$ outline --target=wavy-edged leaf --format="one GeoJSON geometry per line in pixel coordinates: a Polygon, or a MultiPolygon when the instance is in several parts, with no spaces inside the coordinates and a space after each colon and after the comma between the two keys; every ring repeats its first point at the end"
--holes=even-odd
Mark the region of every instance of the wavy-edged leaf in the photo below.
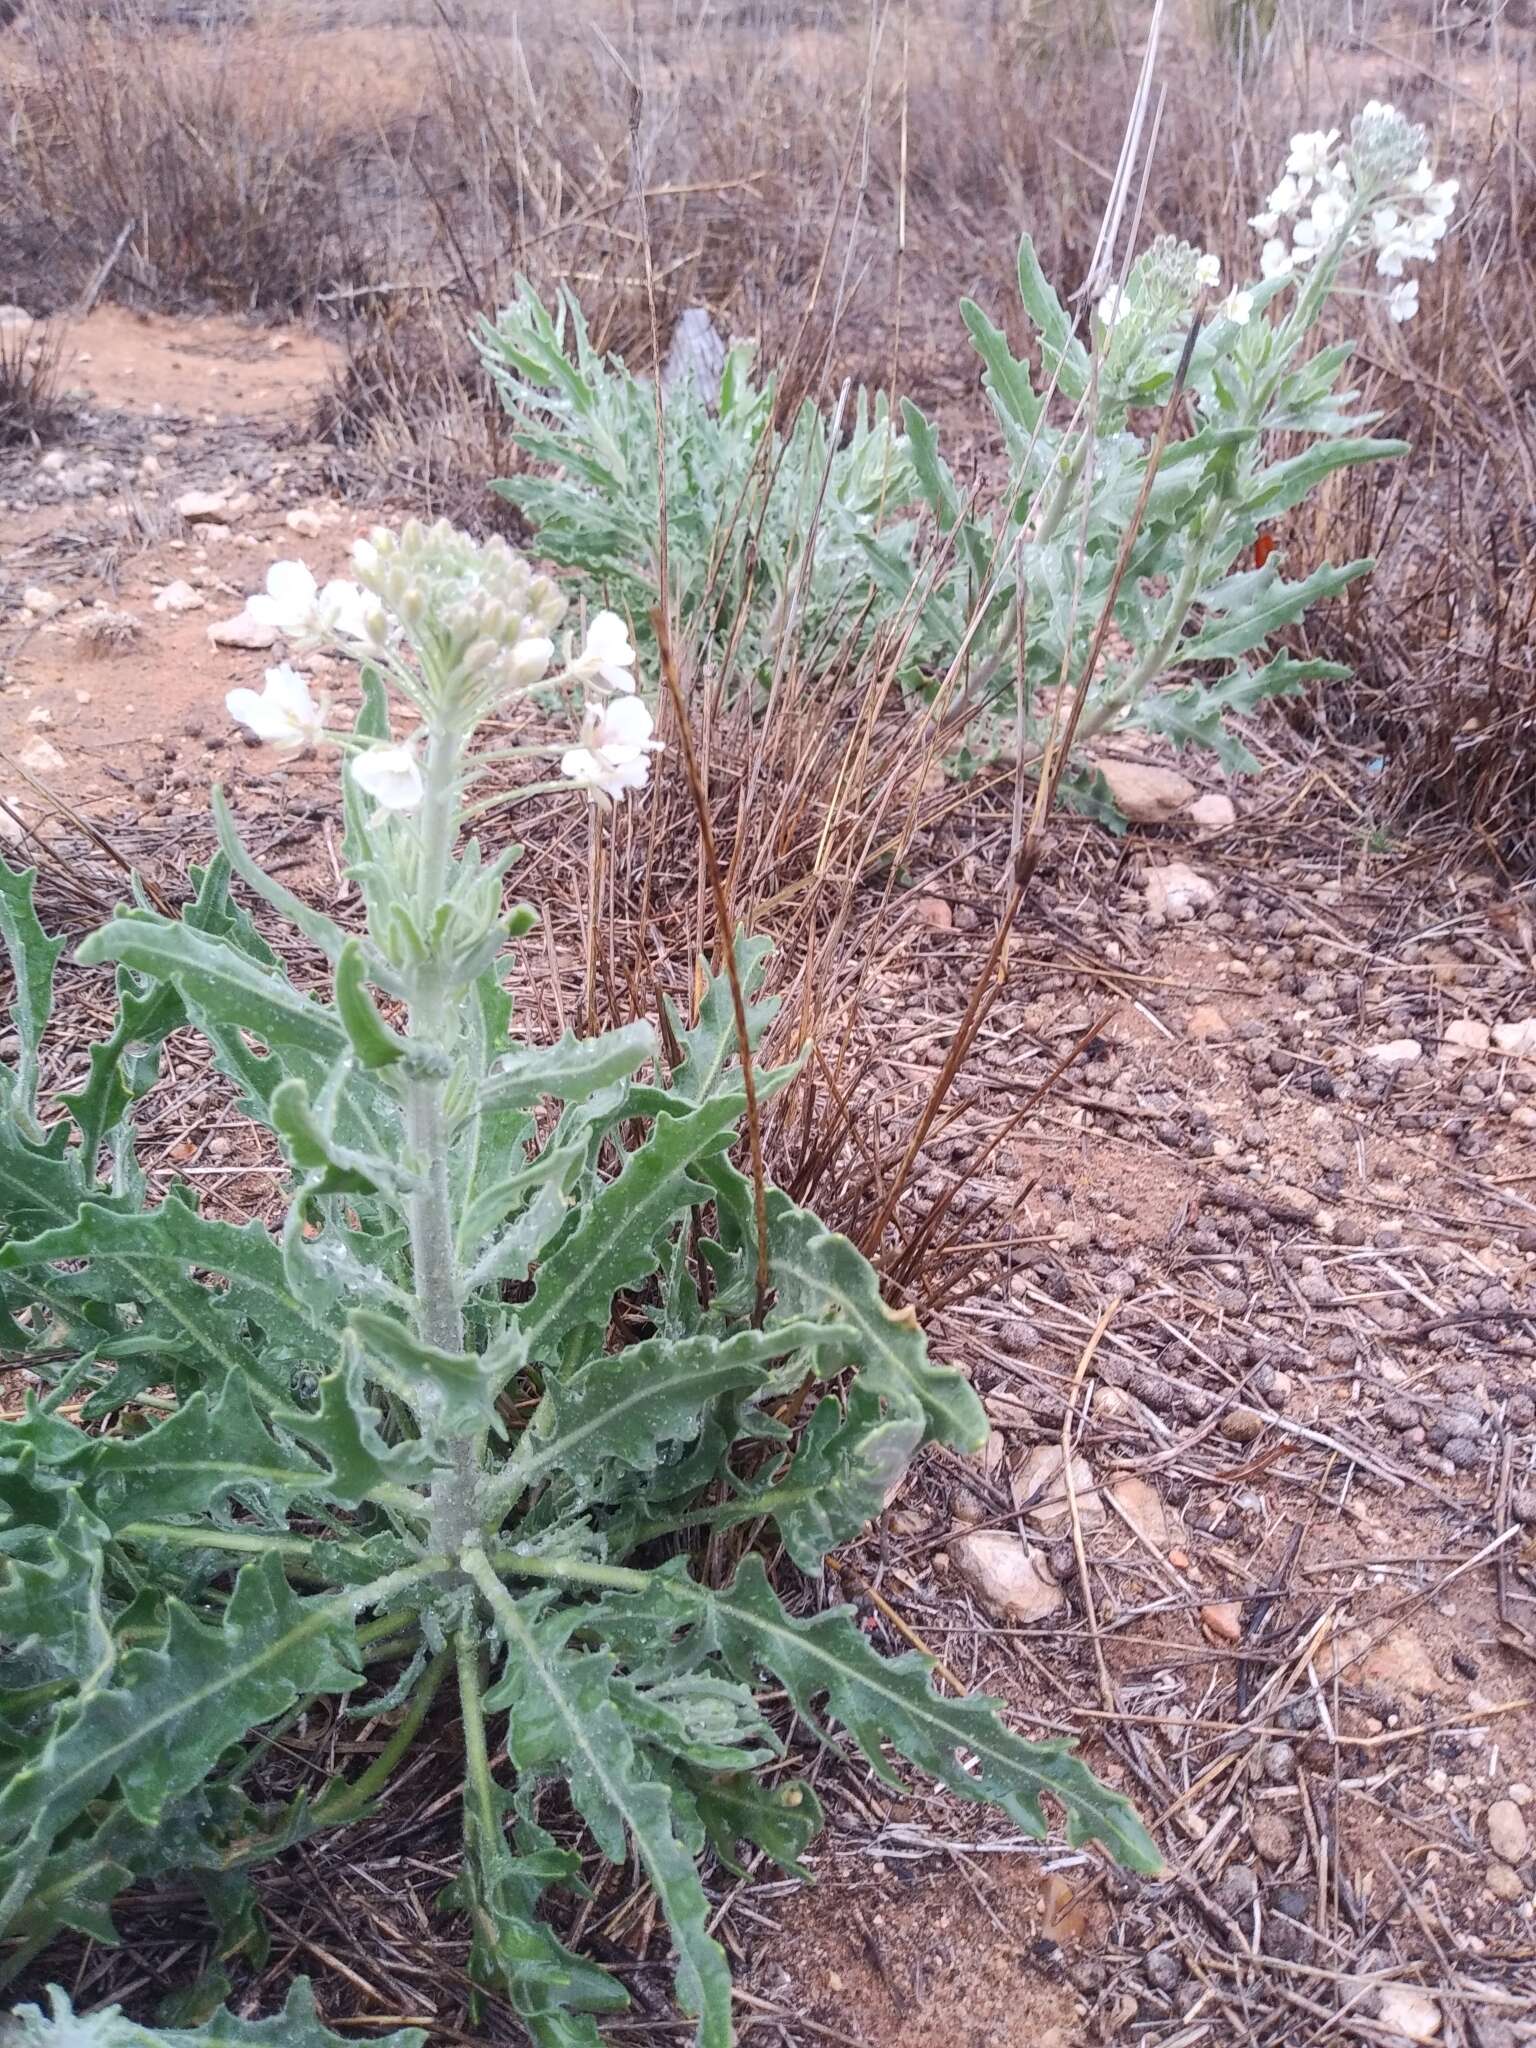
{"type": "Polygon", "coordinates": [[[487,1424],[497,1392],[523,1361],[523,1349],[515,1336],[492,1353],[449,1352],[419,1339],[401,1323],[374,1311],[355,1308],[348,1317],[347,1349],[354,1347],[369,1376],[407,1402],[426,1433],[437,1427],[451,1433],[471,1433],[487,1424]]]}
{"type": "Polygon", "coordinates": [[[717,1859],[736,1875],[747,1875],[737,1859],[738,1844],[748,1840],[789,1873],[809,1882],[811,1873],[800,1860],[825,1825],[823,1810],[813,1787],[804,1780],[776,1777],[772,1782],[740,1772],[707,1774],[688,1769],[685,1779],[717,1859]]]}
{"type": "Polygon", "coordinates": [[[259,1497],[272,1512],[287,1506],[295,1497],[322,1491],[326,1475],[317,1465],[281,1445],[261,1421],[245,1377],[231,1373],[212,1401],[204,1389],[193,1393],[167,1419],[142,1435],[106,1437],[90,1442],[87,1469],[94,1486],[97,1509],[114,1529],[142,1518],[162,1519],[200,1514],[223,1504],[232,1491],[259,1497]]]}
{"type": "MultiPolygon", "coordinates": [[[[104,1548],[108,1527],[87,1504],[72,1471],[39,1471],[36,1449],[7,1443],[7,1468],[0,1474],[0,1680],[10,1659],[42,1657],[47,1677],[62,1676],[83,1687],[100,1681],[112,1666],[115,1651],[103,1595],[104,1548]]],[[[30,1400],[27,1419],[4,1432],[14,1442],[38,1411],[30,1400]]],[[[92,1444],[83,1431],[74,1430],[75,1450],[83,1456],[92,1444]]]]}
{"type": "Polygon", "coordinates": [[[334,965],[348,936],[331,918],[309,906],[261,867],[242,841],[222,786],[215,784],[210,793],[210,805],[220,847],[231,869],[256,893],[317,948],[334,965]]]}
{"type": "MultiPolygon", "coordinates": [[[[684,1027],[673,1003],[667,998],[666,1008],[671,1031],[681,1055],[671,1077],[670,1092],[681,1101],[698,1106],[709,1100],[730,1074],[732,1093],[739,1084],[731,1069],[740,1062],[733,996],[727,974],[706,972],[701,965],[705,984],[693,1027],[684,1027]]],[[[738,933],[734,942],[737,973],[744,1001],[749,1049],[755,1051],[781,1006],[780,999],[757,997],[773,947],[769,939],[738,933]]]]}
{"type": "Polygon", "coordinates": [[[273,1050],[294,1050],[322,1056],[329,1063],[347,1049],[347,1038],[334,1011],[295,990],[281,974],[265,970],[229,940],[203,933],[152,912],[135,910],[121,913],[84,940],[76,957],[86,965],[114,961],[176,987],[194,1015],[255,1036],[273,1050]]]}
{"type": "Polygon", "coordinates": [[[933,1660],[914,1652],[889,1660],[876,1652],[859,1631],[851,1608],[836,1608],[802,1619],[789,1615],[775,1595],[759,1558],[750,1555],[739,1565],[734,1582],[723,1593],[672,1580],[680,1606],[692,1605],[735,1674],[747,1681],[768,1670],[784,1685],[797,1710],[814,1724],[818,1698],[846,1729],[877,1773],[892,1778],[882,1747],[887,1743],[953,1792],[973,1802],[996,1804],[1027,1833],[1041,1838],[1049,1829],[1041,1798],[1049,1795],[1066,1811],[1068,1839],[1076,1846],[1094,1838],[1132,1869],[1156,1873],[1163,1860],[1126,1798],[1101,1784],[1064,1743],[1034,1743],[1015,1736],[1002,1724],[993,1701],[974,1696],[952,1698],[935,1693],[931,1681],[933,1660]]]}
{"type": "MultiPolygon", "coordinates": [[[[321,2024],[308,1979],[300,1978],[292,1984],[282,2013],[263,2020],[245,2020],[223,2011],[202,2025],[190,2029],[147,2027],[127,2019],[117,2006],[77,2015],[69,1997],[55,1985],[48,1988],[49,2014],[32,2004],[19,2007],[4,2039],[7,2048],[353,2048],[349,2040],[321,2024]]],[[[370,2037],[381,2048],[423,2048],[428,2036],[420,2029],[410,2027],[370,2037]]]]}
{"type": "Polygon", "coordinates": [[[1372,558],[1361,558],[1340,567],[1324,565],[1304,578],[1290,583],[1278,578],[1252,602],[1234,610],[1223,622],[1210,625],[1176,647],[1174,659],[1180,662],[1234,659],[1258,647],[1276,631],[1299,620],[1312,605],[1339,595],[1351,582],[1374,567],[1372,558]]]}
{"type": "Polygon", "coordinates": [[[313,1449],[330,1467],[320,1489],[331,1502],[354,1507],[369,1499],[390,1499],[430,1477],[435,1463],[428,1446],[415,1438],[390,1445],[383,1435],[383,1419],[370,1401],[362,1356],[355,1347],[349,1347],[340,1364],[319,1378],[312,1408],[277,1408],[272,1420],[313,1449]]]}
{"type": "Polygon", "coordinates": [[[1017,268],[1019,292],[1023,306],[1040,334],[1043,370],[1048,380],[1054,378],[1068,398],[1082,398],[1089,384],[1089,363],[1087,352],[1072,333],[1072,323],[1043,272],[1030,235],[1026,234],[1021,239],[1017,268]]]}
{"type": "Polygon", "coordinates": [[[642,1019],[590,1039],[578,1039],[568,1031],[553,1046],[521,1048],[502,1056],[480,1088],[479,1105],[482,1112],[529,1109],[548,1096],[563,1101],[578,1100],[633,1075],[657,1051],[654,1028],[642,1019]]]}
{"type": "Polygon", "coordinates": [[[655,1467],[664,1444],[688,1441],[698,1433],[703,1412],[720,1396],[764,1384],[775,1361],[802,1350],[818,1361],[826,1353],[845,1359],[849,1348],[847,1331],[803,1318],[725,1337],[649,1338],[550,1381],[506,1474],[508,1489],[521,1489],[555,1473],[585,1490],[608,1465],[642,1473],[655,1467]]]}
{"type": "Polygon", "coordinates": [[[391,1161],[378,1154],[358,1151],[339,1142],[335,1135],[333,1106],[324,1100],[314,1104],[303,1080],[289,1077],[274,1090],[270,1104],[271,1122],[295,1171],[305,1178],[307,1195],[374,1194],[384,1189],[397,1196],[408,1192],[412,1179],[391,1161]]]}
{"type": "Polygon", "coordinates": [[[36,1118],[39,1047],[52,1010],[54,969],[67,941],[47,937],[37,916],[34,901],[36,869],[16,870],[0,859],[0,936],[10,960],[15,987],[9,1013],[17,1035],[18,1051],[15,1069],[0,1066],[11,1108],[32,1138],[39,1135],[36,1118]]]}
{"type": "Polygon", "coordinates": [[[884,1398],[896,1413],[921,1413],[928,1436],[964,1450],[978,1450],[986,1438],[989,1423],[977,1396],[959,1372],[929,1360],[926,1339],[910,1310],[894,1310],[882,1300],[875,1271],[849,1240],[827,1229],[811,1212],[799,1208],[780,1190],[770,1190],[767,1199],[770,1269],[781,1313],[818,1318],[834,1314],[846,1323],[859,1361],[859,1384],[884,1398]]]}
{"type": "Polygon", "coordinates": [[[330,1362],[335,1356],[339,1333],[319,1327],[290,1289],[280,1247],[256,1221],[239,1227],[200,1216],[185,1202],[172,1197],[152,1211],[134,1213],[89,1201],[70,1224],[0,1248],[0,1272],[81,1259],[91,1262],[83,1275],[53,1275],[50,1291],[67,1299],[82,1291],[91,1299],[137,1304],[147,1319],[186,1343],[202,1368],[243,1373],[257,1385],[285,1396],[292,1363],[330,1362]],[[221,1273],[228,1283],[221,1289],[193,1278],[194,1267],[221,1273]]]}
{"type": "Polygon", "coordinates": [[[925,1436],[923,1417],[915,1407],[901,1407],[892,1412],[860,1378],[852,1384],[845,1405],[830,1395],[818,1402],[800,1438],[782,1491],[769,1485],[751,1496],[761,1513],[771,1516],[793,1561],[804,1571],[817,1572],[827,1551],[859,1534],[879,1512],[925,1436]]]}
{"type": "Polygon", "coordinates": [[[506,1652],[501,1679],[485,1697],[486,1708],[508,1710],[508,1754],[519,1769],[542,1775],[557,1767],[602,1853],[613,1863],[623,1862],[631,1842],[654,1887],[678,1950],[678,1987],[683,2006],[699,2016],[698,2048],[731,2048],[731,1973],[723,1951],[707,1932],[711,1909],[692,1857],[676,1836],[670,1788],[649,1772],[610,1690],[613,1663],[605,1653],[572,1650],[568,1639],[582,1617],[580,1608],[545,1612],[546,1600],[536,1595],[517,1601],[500,1585],[481,1553],[469,1552],[464,1562],[485,1593],[506,1652]]]}
{"type": "Polygon", "coordinates": [[[152,1826],[170,1801],[198,1786],[226,1745],[285,1710],[304,1694],[347,1690],[359,1682],[352,1616],[373,1594],[382,1599],[420,1574],[396,1573],[361,1592],[301,1599],[291,1591],[277,1560],[269,1554],[241,1569],[220,1626],[210,1626],[177,1599],[166,1603],[166,1632],[162,1646],[129,1648],[117,1661],[110,1683],[82,1694],[0,1788],[0,1926],[26,1898],[37,1870],[56,1836],[114,1781],[133,1819],[152,1826]]]}

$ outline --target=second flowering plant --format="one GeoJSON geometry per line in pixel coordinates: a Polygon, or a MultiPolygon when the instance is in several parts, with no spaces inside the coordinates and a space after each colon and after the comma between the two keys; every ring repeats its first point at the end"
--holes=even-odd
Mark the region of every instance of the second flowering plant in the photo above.
{"type": "MultiPolygon", "coordinates": [[[[1128,1805],[1061,1745],[1017,1738],[987,1701],[939,1693],[922,1656],[880,1657],[845,1611],[784,1604],[757,1538],[807,1572],[865,1525],[924,1440],[976,1448],[987,1420],[967,1382],[932,1359],[913,1317],[890,1309],[860,1253],[777,1189],[757,1197],[732,1156],[747,1104],[744,1069],[773,1015],[757,991],[766,948],[737,941],[747,1044],[725,978],[706,975],[696,1015],[634,1021],[595,1038],[520,1039],[504,982],[507,954],[534,916],[505,897],[514,854],[472,836],[500,760],[551,761],[527,786],[621,801],[644,785],[655,745],[627,629],[611,614],[567,638],[559,591],[503,546],[416,526],[362,545],[355,582],[321,587],[298,564],[278,565],[265,597],[291,656],[229,709],[264,740],[342,752],[346,863],[366,916],[350,931],[262,871],[215,794],[220,849],[181,918],[131,908],[85,940],[81,962],[115,966],[118,1012],[79,1089],[40,1103],[38,1069],[61,945],[37,921],[30,876],[0,867],[0,925],[15,969],[17,1061],[0,1072],[0,1306],[11,1360],[32,1366],[37,1390],[0,1439],[0,1981],[34,1965],[62,1931],[115,1941],[114,1900],[171,1872],[203,1893],[224,1975],[266,1958],[252,1865],[372,1811],[423,1735],[462,1743],[462,1866],[440,1903],[468,1923],[472,1977],[508,2001],[539,2048],[596,2048],[598,2017],[628,2002],[621,1982],[560,1939],[548,1895],[581,1889],[583,1851],[644,1870],[675,1942],[678,1995],[706,2048],[731,2041],[731,1984],[706,1875],[736,1869],[744,1844],[797,1872],[821,1814],[786,1745],[791,1719],[838,1727],[882,1775],[891,1749],[964,1799],[990,1802],[1037,1835],[1052,1799],[1070,1834],[1147,1870],[1158,1856],[1128,1805]],[[152,1206],[136,1154],[136,1119],[170,1032],[200,1032],[244,1114],[272,1133],[288,1164],[281,1226],[220,1221],[180,1186],[152,1206]],[[301,1716],[363,1714],[387,1732],[366,1769],[264,1797],[260,1758],[301,1716]],[[230,887],[234,878],[325,963],[322,989],[303,993],[230,887]],[[557,690],[582,697],[563,740],[520,738],[519,707],[557,690]],[[355,664],[362,709],[347,721],[316,677],[355,664]]],[[[282,2018],[131,2035],[164,2048],[251,2040],[336,2048],[299,1985],[282,2018]]],[[[28,2048],[94,2037],[58,1991],[17,2018],[28,2048]]],[[[791,1074],[759,1072],[760,1100],[791,1074]]]]}

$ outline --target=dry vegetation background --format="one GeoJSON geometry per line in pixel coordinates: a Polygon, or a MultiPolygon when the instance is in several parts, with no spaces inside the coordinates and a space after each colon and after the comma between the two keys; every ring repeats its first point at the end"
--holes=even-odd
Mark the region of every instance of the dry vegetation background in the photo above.
{"type": "MultiPolygon", "coordinates": [[[[1536,25],[1516,0],[1177,0],[1166,13],[1142,230],[1198,240],[1238,279],[1256,264],[1247,215],[1275,179],[1288,134],[1384,96],[1430,127],[1466,208],[1407,329],[1365,321],[1360,378],[1412,458],[1335,478],[1280,535],[1295,566],[1376,553],[1377,575],[1307,625],[1306,651],[1349,659],[1356,676],[1272,713],[1250,737],[1265,766],[1231,839],[1192,855],[1221,874],[1221,907],[1194,936],[1146,922],[1131,865],[1149,847],[1062,825],[1018,918],[1008,893],[1013,791],[1000,773],[962,789],[934,769],[943,736],[900,712],[888,670],[790,679],[774,720],[700,719],[718,843],[736,913],[779,937],[784,1043],[814,1033],[815,1056],[769,1132],[776,1173],[857,1236],[984,1388],[1008,1455],[975,1472],[938,1456],[840,1580],[889,1650],[918,1630],[963,1683],[1001,1687],[1024,1727],[1078,1737],[1166,1830],[1178,1877],[1137,1891],[1067,1858],[1055,1897],[1019,1849],[828,1768],[840,1887],[807,1904],[787,1886],[722,1887],[722,1934],[743,1959],[743,2023],[782,2043],[975,2044],[1439,2039],[1466,2048],[1536,2039],[1529,1861],[1501,1906],[1485,1890],[1484,1777],[1536,1772],[1524,1684],[1496,1709],[1492,1752],[1460,1739],[1498,1645],[1524,1671],[1535,1456],[1531,1063],[1373,1067],[1365,1047],[1536,1011],[1527,881],[1536,844],[1536,436],[1532,430],[1536,160],[1525,103],[1536,25]],[[1070,1592],[1049,1630],[983,1626],[943,1567],[958,1522],[1019,1530],[1070,1592]],[[1119,1492],[1075,1559],[1008,1467],[1072,1438],[1100,1473],[1146,1473],[1158,1518],[1131,1527],[1119,1492]]],[[[911,396],[940,419],[957,470],[987,478],[998,458],[955,302],[970,293],[1025,343],[1011,280],[1021,227],[1067,294],[1088,270],[1151,15],[1141,0],[898,0],[483,7],[435,0],[38,0],[0,33],[0,298],[63,317],[83,302],[311,323],[345,351],[299,432],[305,477],[357,511],[440,510],[475,528],[507,517],[486,483],[517,461],[464,335],[522,276],[577,287],[598,341],[646,369],[686,306],[759,343],[789,403],[860,381],[911,396]]],[[[264,1896],[281,1934],[259,2003],[286,1968],[316,1973],[334,2024],[435,2012],[433,2044],[518,2038],[502,2012],[467,2031],[462,1941],[442,1942],[417,1906],[452,1874],[452,1817],[429,1767],[361,1838],[286,1859],[264,1896]]],[[[674,771],[624,824],[593,925],[585,831],[535,833],[521,885],[550,904],[557,1021],[652,1010],[714,926],[687,786],[674,771]]],[[[157,1184],[183,1173],[231,1215],[271,1192],[205,1068],[179,1062],[145,1132],[157,1184]]],[[[675,2039],[644,1887],[606,1875],[577,1932],[636,1987],[635,2032],[675,2039]]],[[[301,887],[336,886],[320,854],[328,778],[249,777],[253,837],[301,887]]],[[[58,359],[0,336],[0,429],[21,477],[72,420],[58,359]]],[[[142,1910],[125,1955],[72,1958],[85,1993],[146,1998],[189,1968],[204,1934],[172,1905],[142,1910]]],[[[175,776],[111,842],[173,894],[203,829],[177,794],[214,770],[189,719],[175,776]]],[[[83,928],[123,887],[102,849],[45,874],[45,903],[83,928]]],[[[280,1790],[337,1767],[351,1737],[330,1724],[274,1761],[280,1790]]],[[[100,992],[78,985],[77,1058],[100,992]]]]}

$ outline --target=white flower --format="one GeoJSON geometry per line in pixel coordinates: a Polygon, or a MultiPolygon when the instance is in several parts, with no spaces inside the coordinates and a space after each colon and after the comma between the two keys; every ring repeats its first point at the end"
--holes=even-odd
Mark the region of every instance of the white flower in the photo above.
{"type": "Polygon", "coordinates": [[[1245,326],[1251,318],[1253,301],[1251,291],[1234,289],[1220,305],[1219,315],[1239,326],[1245,326]]]}
{"type": "Polygon", "coordinates": [[[317,704],[304,676],[285,663],[266,671],[262,692],[242,687],[228,692],[224,701],[232,718],[249,729],[259,739],[287,751],[306,748],[323,736],[324,704],[317,704]]]}
{"type": "Polygon", "coordinates": [[[1419,282],[1415,277],[1397,285],[1387,294],[1386,303],[1389,316],[1394,323],[1401,324],[1413,318],[1419,309],[1419,282]]]}
{"type": "Polygon", "coordinates": [[[565,752],[560,762],[561,774],[596,796],[619,800],[629,790],[645,787],[649,773],[649,755],[661,746],[651,738],[653,719],[647,706],[638,696],[620,694],[605,706],[587,706],[580,731],[578,746],[565,752]]]}
{"type": "Polygon", "coordinates": [[[1307,218],[1298,222],[1295,231],[1295,254],[1298,261],[1308,261],[1327,245],[1344,221],[1349,211],[1348,203],[1341,193],[1325,188],[1313,201],[1307,218]]]}
{"type": "Polygon", "coordinates": [[[1398,118],[1394,104],[1369,99],[1364,105],[1361,111],[1361,120],[1378,120],[1384,122],[1398,118]]]}
{"type": "Polygon", "coordinates": [[[1287,173],[1269,196],[1265,206],[1270,213],[1280,216],[1287,216],[1295,213],[1299,210],[1304,193],[1296,178],[1287,173]]]}
{"type": "Polygon", "coordinates": [[[598,680],[614,691],[632,693],[636,685],[631,673],[636,657],[625,622],[618,614],[608,610],[596,612],[589,623],[582,652],[572,666],[573,673],[586,680],[598,680]]]}
{"type": "Polygon", "coordinates": [[[554,642],[546,636],[528,636],[519,639],[513,649],[507,668],[507,679],[515,687],[529,687],[543,678],[554,655],[554,642]]]}
{"type": "Polygon", "coordinates": [[[352,563],[359,574],[371,574],[378,566],[378,549],[371,538],[360,536],[355,540],[352,550],[352,563]]]}
{"type": "Polygon", "coordinates": [[[373,603],[357,584],[337,579],[320,588],[308,566],[300,561],[279,561],[267,571],[265,593],[252,596],[244,607],[250,619],[270,626],[288,638],[336,637],[358,641],[368,639],[367,618],[373,603]]]}
{"type": "Polygon", "coordinates": [[[1261,253],[1260,264],[1262,277],[1267,280],[1289,275],[1295,267],[1295,259],[1283,240],[1272,237],[1264,243],[1261,253]]]}
{"type": "Polygon", "coordinates": [[[1278,211],[1271,210],[1258,213],[1249,218],[1249,225],[1266,238],[1276,235],[1281,216],[1278,211]]]}
{"type": "Polygon", "coordinates": [[[1449,179],[1430,185],[1424,196],[1431,213],[1447,221],[1452,213],[1459,190],[1459,180],[1449,179]]]}
{"type": "Polygon", "coordinates": [[[1319,179],[1326,173],[1331,153],[1339,138],[1339,130],[1300,132],[1292,136],[1284,171],[1299,179],[1319,179]]]}
{"type": "Polygon", "coordinates": [[[1197,285],[1203,288],[1215,288],[1220,282],[1220,259],[1216,254],[1204,253],[1199,258],[1196,265],[1195,274],[1197,285]]]}
{"type": "Polygon", "coordinates": [[[408,811],[418,807],[424,792],[423,780],[414,752],[408,745],[382,744],[374,746],[351,759],[351,774],[358,788],[375,799],[382,808],[392,811],[408,811]]]}
{"type": "Polygon", "coordinates": [[[1421,159],[1417,169],[1404,180],[1405,190],[1416,195],[1424,195],[1429,192],[1433,183],[1433,169],[1429,159],[1426,157],[1421,159]]]}
{"type": "Polygon", "coordinates": [[[1119,285],[1111,285],[1098,302],[1096,309],[1098,319],[1106,332],[1110,332],[1127,310],[1127,299],[1119,285]]]}

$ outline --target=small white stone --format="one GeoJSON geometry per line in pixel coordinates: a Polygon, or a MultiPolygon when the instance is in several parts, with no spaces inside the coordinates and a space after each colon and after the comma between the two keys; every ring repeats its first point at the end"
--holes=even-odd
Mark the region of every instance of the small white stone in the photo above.
{"type": "Polygon", "coordinates": [[[313,509],[305,507],[291,509],[285,516],[285,524],[290,530],[303,537],[316,538],[322,530],[322,523],[318,515],[313,509]]]}
{"type": "Polygon", "coordinates": [[[1227,831],[1235,824],[1237,816],[1235,805],[1229,797],[1219,792],[1207,792],[1199,797],[1189,806],[1188,814],[1193,823],[1206,831],[1227,831]]]}
{"type": "Polygon", "coordinates": [[[1442,1038],[1442,1051],[1454,1055],[1487,1051],[1490,1041],[1490,1028],[1485,1022],[1471,1018],[1457,1018],[1447,1025],[1442,1038]]]}
{"type": "Polygon", "coordinates": [[[159,613],[181,614],[202,608],[205,602],[203,596],[184,580],[176,579],[164,587],[153,599],[153,609],[159,613]]]}
{"type": "Polygon", "coordinates": [[[36,617],[46,619],[54,616],[65,607],[66,599],[40,586],[30,586],[23,590],[22,603],[36,617]]]}
{"type": "Polygon", "coordinates": [[[263,651],[273,646],[279,636],[274,626],[251,619],[247,613],[242,612],[235,617],[215,623],[208,628],[208,637],[212,646],[253,651],[263,651]]]}
{"type": "Polygon", "coordinates": [[[1525,1058],[1536,1058],[1536,1016],[1495,1025],[1491,1033],[1493,1048],[1502,1055],[1525,1058]]]}
{"type": "Polygon", "coordinates": [[[44,473],[54,475],[62,473],[66,466],[67,458],[65,451],[58,449],[53,449],[44,454],[40,460],[39,467],[44,473]]]}
{"type": "Polygon", "coordinates": [[[1184,863],[1175,861],[1146,871],[1145,883],[1148,912],[1176,922],[1186,921],[1210,908],[1217,900],[1218,892],[1214,884],[1184,863]]]}
{"type": "Polygon", "coordinates": [[[31,774],[37,776],[45,776],[62,772],[66,765],[64,757],[50,740],[40,736],[27,744],[17,757],[21,766],[31,774]]]}
{"type": "Polygon", "coordinates": [[[1423,1046],[1416,1040],[1402,1039],[1382,1043],[1370,1048],[1366,1056],[1378,1064],[1387,1067],[1401,1067],[1416,1063],[1423,1055],[1423,1046]]]}
{"type": "Polygon", "coordinates": [[[175,509],[179,517],[191,523],[213,520],[225,520],[230,510],[230,502],[227,493],[189,490],[175,500],[175,509]]]}

